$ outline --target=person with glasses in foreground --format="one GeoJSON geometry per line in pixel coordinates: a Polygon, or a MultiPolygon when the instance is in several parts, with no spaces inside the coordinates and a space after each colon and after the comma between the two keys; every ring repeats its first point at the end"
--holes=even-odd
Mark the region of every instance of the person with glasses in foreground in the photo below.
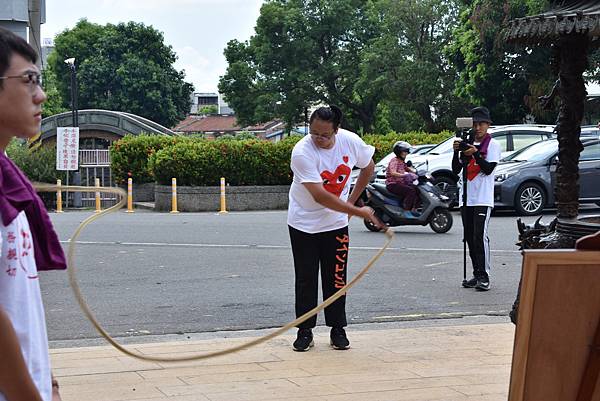
{"type": "MultiPolygon", "coordinates": [[[[310,132],[294,146],[291,157],[293,180],[289,193],[288,224],[293,255],[295,274],[295,310],[297,318],[317,306],[319,266],[321,275],[323,298],[327,299],[345,285],[349,246],[348,223],[350,216],[358,216],[379,225],[370,207],[356,207],[355,203],[368,183],[374,171],[373,155],[376,148],[367,144],[355,133],[339,128],[342,118],[342,111],[336,106],[317,108],[310,117],[310,132]],[[355,165],[362,170],[350,194],[350,174],[355,165]]],[[[350,347],[344,328],[347,324],[345,309],[345,295],[325,309],[325,323],[331,328],[330,343],[334,349],[344,350],[350,347]]],[[[318,318],[314,316],[298,326],[297,338],[293,344],[294,351],[306,351],[314,345],[312,331],[318,318]]]]}
{"type": "Polygon", "coordinates": [[[35,63],[37,55],[27,42],[6,29],[0,28],[0,401],[60,401],[58,385],[51,375],[46,326],[39,282],[38,271],[67,268],[64,253],[42,202],[25,176],[4,153],[13,137],[29,138],[39,133],[42,108],[46,96],[40,86],[40,75],[35,63]]]}

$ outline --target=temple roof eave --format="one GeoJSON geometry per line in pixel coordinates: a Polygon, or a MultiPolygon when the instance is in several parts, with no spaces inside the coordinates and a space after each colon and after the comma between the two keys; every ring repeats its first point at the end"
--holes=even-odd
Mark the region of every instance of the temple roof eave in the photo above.
{"type": "Polygon", "coordinates": [[[566,35],[575,34],[586,35],[593,41],[599,43],[600,35],[600,3],[588,0],[586,1],[572,1],[565,5],[560,5],[542,14],[515,19],[510,21],[505,31],[505,38],[507,42],[517,44],[545,44],[553,42],[562,36],[566,35]]]}

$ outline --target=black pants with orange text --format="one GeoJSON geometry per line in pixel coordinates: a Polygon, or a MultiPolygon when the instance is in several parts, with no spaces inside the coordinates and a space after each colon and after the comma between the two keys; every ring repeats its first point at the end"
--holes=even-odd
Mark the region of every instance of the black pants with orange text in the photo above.
{"type": "MultiPolygon", "coordinates": [[[[290,237],[294,261],[295,277],[295,307],[296,317],[300,316],[317,306],[318,298],[318,286],[319,266],[321,271],[323,299],[327,299],[346,284],[348,251],[349,245],[348,226],[336,230],[311,234],[289,227],[290,237]]],[[[345,309],[345,296],[344,295],[324,310],[326,325],[330,327],[345,327],[347,323],[345,309]]],[[[297,327],[302,328],[312,328],[316,326],[317,317],[313,316],[297,327]]]]}

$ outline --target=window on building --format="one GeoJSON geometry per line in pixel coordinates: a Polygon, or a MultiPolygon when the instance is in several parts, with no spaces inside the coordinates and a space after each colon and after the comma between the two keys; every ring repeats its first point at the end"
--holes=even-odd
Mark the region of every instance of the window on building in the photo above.
{"type": "Polygon", "coordinates": [[[218,98],[216,97],[198,97],[198,104],[199,106],[212,105],[218,105],[218,98]]]}
{"type": "Polygon", "coordinates": [[[107,149],[111,146],[111,141],[106,139],[100,138],[80,138],[79,145],[80,150],[97,150],[95,149],[103,150],[107,149]]]}

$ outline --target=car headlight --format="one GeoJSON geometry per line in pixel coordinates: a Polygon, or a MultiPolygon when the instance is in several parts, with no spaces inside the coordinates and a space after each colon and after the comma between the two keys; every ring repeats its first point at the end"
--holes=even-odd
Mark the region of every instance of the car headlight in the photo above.
{"type": "Polygon", "coordinates": [[[495,181],[498,182],[502,182],[506,180],[517,173],[517,171],[510,171],[512,172],[508,172],[497,174],[495,177],[495,181]]]}

